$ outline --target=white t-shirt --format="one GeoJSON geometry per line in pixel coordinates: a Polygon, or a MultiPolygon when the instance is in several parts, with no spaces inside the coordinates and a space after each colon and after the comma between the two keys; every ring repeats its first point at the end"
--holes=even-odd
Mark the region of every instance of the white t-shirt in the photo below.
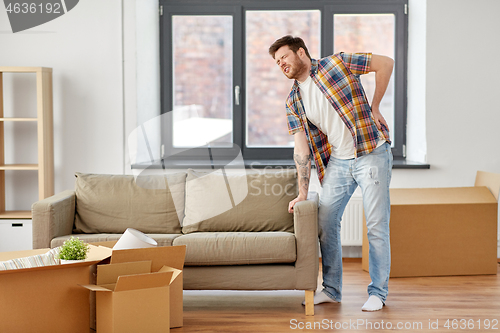
{"type": "Polygon", "coordinates": [[[299,83],[300,91],[307,118],[328,137],[328,141],[332,146],[332,156],[339,159],[350,159],[355,157],[355,150],[353,138],[351,133],[336,111],[314,82],[310,76],[303,83],[299,83]]]}
{"type": "MultiPolygon", "coordinates": [[[[339,159],[350,159],[355,158],[355,151],[354,141],[351,133],[337,112],[314,82],[309,75],[308,78],[302,83],[299,82],[300,91],[307,118],[328,137],[328,141],[332,147],[332,156],[339,159]]],[[[377,147],[381,146],[386,140],[379,140],[377,147]]]]}

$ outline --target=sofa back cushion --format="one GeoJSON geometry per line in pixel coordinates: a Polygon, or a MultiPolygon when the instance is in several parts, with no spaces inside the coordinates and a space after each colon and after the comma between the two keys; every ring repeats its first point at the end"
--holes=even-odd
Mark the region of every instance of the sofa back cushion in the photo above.
{"type": "Polygon", "coordinates": [[[281,170],[277,171],[271,170],[249,171],[234,174],[224,172],[220,170],[212,172],[199,172],[189,169],[186,182],[186,195],[185,216],[182,229],[183,234],[195,232],[241,232],[284,231],[293,232],[293,214],[288,213],[288,203],[298,195],[296,170],[281,170]]]}
{"type": "Polygon", "coordinates": [[[183,217],[186,173],[179,173],[168,175],[140,176],[136,179],[130,175],[112,175],[76,173],[76,203],[75,226],[75,233],[122,233],[129,227],[139,230],[145,233],[181,233],[181,227],[179,222],[183,217]]]}

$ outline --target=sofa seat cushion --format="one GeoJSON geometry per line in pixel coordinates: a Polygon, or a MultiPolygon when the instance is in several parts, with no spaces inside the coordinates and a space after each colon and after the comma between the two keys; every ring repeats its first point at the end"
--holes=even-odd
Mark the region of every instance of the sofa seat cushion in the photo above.
{"type": "Polygon", "coordinates": [[[187,245],[185,264],[194,266],[213,265],[236,265],[259,264],[282,263],[292,263],[296,261],[296,249],[295,234],[287,232],[214,232],[212,233],[200,232],[180,236],[174,239],[173,245],[187,245]]]}
{"type": "MultiPolygon", "coordinates": [[[[59,237],[52,239],[50,246],[52,248],[60,246],[64,243],[64,241],[70,238],[71,236],[76,237],[88,243],[104,242],[111,241],[117,241],[123,234],[73,234],[59,237]]],[[[158,246],[172,246],[173,240],[177,237],[181,236],[181,234],[146,234],[150,237],[157,241],[158,246]]]]}
{"type": "Polygon", "coordinates": [[[130,175],[113,175],[76,173],[76,182],[75,186],[76,198],[75,233],[86,233],[90,234],[109,233],[122,234],[128,227],[133,228],[145,233],[180,233],[182,228],[179,221],[183,219],[186,173],[182,172],[168,175],[161,175],[141,176],[136,179],[130,175]]]}
{"type": "Polygon", "coordinates": [[[294,228],[293,221],[293,214],[288,213],[288,204],[298,195],[296,170],[249,170],[245,172],[239,171],[233,173],[227,172],[223,173],[220,169],[212,172],[200,172],[189,169],[186,181],[185,215],[182,225],[182,233],[186,234],[194,232],[246,232],[279,231],[293,232],[294,228]]]}

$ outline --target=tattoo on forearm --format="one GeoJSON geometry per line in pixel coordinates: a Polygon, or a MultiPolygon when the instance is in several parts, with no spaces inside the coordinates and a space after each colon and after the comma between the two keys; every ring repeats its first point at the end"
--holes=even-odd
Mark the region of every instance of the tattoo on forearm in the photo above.
{"type": "Polygon", "coordinates": [[[296,163],[298,168],[299,182],[299,187],[305,189],[303,190],[307,191],[309,186],[310,172],[310,163],[309,163],[312,158],[311,154],[305,155],[306,156],[301,156],[297,154],[294,154],[294,160],[296,163]]]}
{"type": "Polygon", "coordinates": [[[301,156],[297,154],[294,154],[293,157],[295,162],[300,166],[307,166],[309,161],[311,160],[311,154],[305,155],[306,156],[301,156]]]}

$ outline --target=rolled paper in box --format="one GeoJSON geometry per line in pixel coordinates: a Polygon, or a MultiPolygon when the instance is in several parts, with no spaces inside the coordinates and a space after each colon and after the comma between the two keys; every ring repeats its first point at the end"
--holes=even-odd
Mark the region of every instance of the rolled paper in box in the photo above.
{"type": "Polygon", "coordinates": [[[157,246],[157,242],[143,233],[137,230],[130,228],[128,228],[121,237],[115,245],[114,244],[113,250],[120,250],[142,248],[155,247],[157,246]]]}

